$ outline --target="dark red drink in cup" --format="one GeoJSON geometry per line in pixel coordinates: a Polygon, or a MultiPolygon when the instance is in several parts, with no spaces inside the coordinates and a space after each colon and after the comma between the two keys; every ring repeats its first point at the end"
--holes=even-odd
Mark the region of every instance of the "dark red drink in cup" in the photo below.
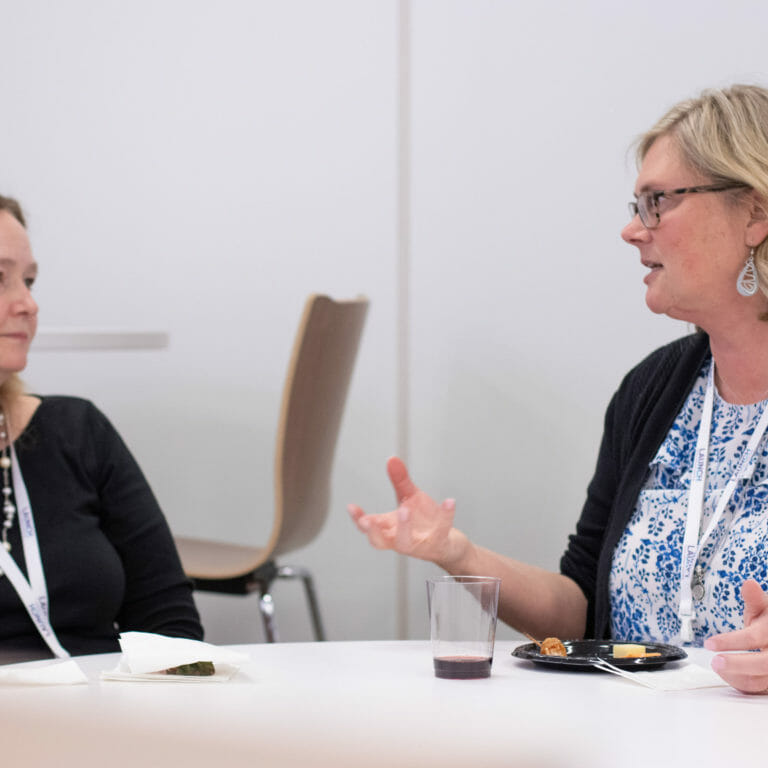
{"type": "Polygon", "coordinates": [[[487,657],[457,656],[453,657],[434,657],[434,669],[436,677],[448,679],[473,679],[490,677],[492,659],[487,657]]]}

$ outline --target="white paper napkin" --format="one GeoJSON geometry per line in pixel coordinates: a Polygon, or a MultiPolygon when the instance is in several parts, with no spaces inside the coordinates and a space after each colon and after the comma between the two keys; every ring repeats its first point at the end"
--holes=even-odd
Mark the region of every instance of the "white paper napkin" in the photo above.
{"type": "Polygon", "coordinates": [[[63,661],[47,661],[34,664],[27,663],[0,667],[0,684],[17,685],[57,685],[84,684],[89,681],[76,662],[71,660],[63,661]]]}
{"type": "Polygon", "coordinates": [[[102,680],[130,680],[176,682],[221,682],[229,679],[249,657],[245,654],[192,639],[169,637],[150,633],[136,632],[126,632],[119,636],[122,655],[117,668],[111,671],[102,672],[102,680]],[[164,671],[169,668],[200,661],[211,661],[214,665],[216,674],[208,676],[167,675],[164,671]]]}
{"type": "Polygon", "coordinates": [[[688,661],[675,666],[653,671],[638,671],[631,674],[653,685],[657,689],[666,691],[687,690],[715,687],[727,687],[727,683],[716,673],[711,669],[692,662],[688,661]]]}

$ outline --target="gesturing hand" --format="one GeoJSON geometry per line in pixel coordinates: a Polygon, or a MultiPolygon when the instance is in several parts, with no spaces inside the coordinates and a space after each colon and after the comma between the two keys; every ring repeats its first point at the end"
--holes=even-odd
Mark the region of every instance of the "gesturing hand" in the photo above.
{"type": "Polygon", "coordinates": [[[366,534],[371,545],[379,549],[391,549],[399,553],[442,564],[455,555],[456,539],[460,534],[453,527],[455,503],[450,499],[438,504],[412,482],[405,465],[398,457],[391,457],[387,463],[387,471],[395,493],[398,507],[389,513],[367,514],[358,506],[349,504],[348,511],[360,531],[366,534]]]}
{"type": "Polygon", "coordinates": [[[713,658],[712,667],[725,681],[735,688],[746,693],[768,693],[768,596],[756,581],[750,579],[743,583],[741,590],[744,601],[744,629],[713,636],[707,639],[704,644],[707,649],[715,651],[750,651],[757,648],[757,652],[721,655],[713,658]]]}

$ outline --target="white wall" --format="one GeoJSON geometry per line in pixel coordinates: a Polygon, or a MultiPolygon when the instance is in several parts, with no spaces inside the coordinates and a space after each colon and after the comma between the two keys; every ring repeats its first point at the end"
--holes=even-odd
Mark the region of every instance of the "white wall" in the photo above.
{"type": "MultiPolygon", "coordinates": [[[[215,4],[196,0],[0,0],[0,191],[24,202],[40,272],[41,327],[107,327],[169,331],[170,348],[151,352],[33,352],[26,379],[35,391],[77,393],[94,399],[116,423],[142,464],[176,533],[263,542],[271,524],[273,440],[283,376],[304,295],[317,290],[339,297],[365,292],[372,302],[337,456],[332,514],[321,538],[292,559],[314,569],[330,638],[393,637],[397,630],[396,557],[369,550],[346,519],[346,501],[356,500],[372,510],[390,508],[383,461],[397,449],[397,309],[403,275],[398,273],[397,222],[398,0],[224,0],[215,4]]],[[[646,311],[638,256],[619,239],[635,173],[626,149],[669,105],[705,87],[737,81],[766,82],[763,49],[768,6],[757,1],[622,4],[601,0],[529,3],[497,0],[411,0],[411,235],[409,457],[415,477],[429,492],[458,499],[458,523],[482,543],[554,568],[577,516],[594,462],[604,406],[623,373],[648,351],[687,328],[646,311]]],[[[216,643],[261,638],[253,600],[200,596],[208,637],[216,643]]],[[[285,640],[310,637],[299,588],[280,584],[275,592],[285,640]]],[[[424,636],[424,564],[407,565],[409,635],[424,636]]]]}

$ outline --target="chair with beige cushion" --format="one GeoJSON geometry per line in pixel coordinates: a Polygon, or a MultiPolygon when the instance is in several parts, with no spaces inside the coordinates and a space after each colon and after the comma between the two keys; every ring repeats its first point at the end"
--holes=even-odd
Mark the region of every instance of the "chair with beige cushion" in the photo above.
{"type": "Polygon", "coordinates": [[[316,639],[323,640],[325,636],[311,576],[305,568],[277,563],[277,558],[310,543],[322,530],[329,507],[332,464],[346,399],[368,307],[367,298],[337,302],[323,295],[311,295],[307,300],[295,340],[285,382],[276,443],[274,523],[269,541],[261,547],[181,537],[175,538],[185,572],[192,580],[196,590],[241,595],[259,592],[259,604],[267,642],[279,641],[270,586],[275,579],[299,578],[303,581],[316,639]]]}

